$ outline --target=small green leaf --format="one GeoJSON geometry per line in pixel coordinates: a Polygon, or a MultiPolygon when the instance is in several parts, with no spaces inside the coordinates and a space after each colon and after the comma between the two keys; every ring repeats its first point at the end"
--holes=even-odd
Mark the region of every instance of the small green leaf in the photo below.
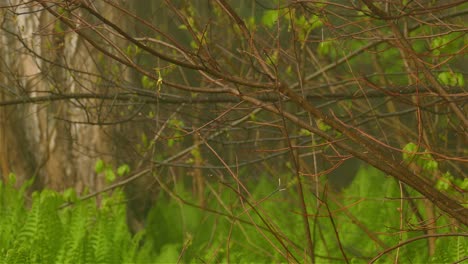
{"type": "Polygon", "coordinates": [[[141,80],[141,81],[143,88],[148,89],[154,88],[155,84],[148,76],[144,75],[141,80]]]}
{"type": "Polygon", "coordinates": [[[63,192],[63,196],[65,200],[65,201],[74,202],[78,200],[78,198],[76,194],[76,192],[73,188],[69,188],[64,191],[63,192]]]}
{"type": "Polygon", "coordinates": [[[193,157],[194,158],[198,160],[201,159],[201,154],[198,148],[195,148],[191,150],[191,153],[193,157]]]}
{"type": "Polygon", "coordinates": [[[304,25],[308,22],[307,21],[304,15],[299,16],[301,17],[295,18],[294,22],[295,22],[296,27],[301,27],[306,26],[304,25]]]}
{"type": "Polygon", "coordinates": [[[447,172],[443,174],[441,178],[437,180],[436,187],[437,189],[442,190],[444,191],[449,189],[450,185],[450,184],[454,179],[450,172],[447,172]]]}
{"type": "Polygon", "coordinates": [[[255,31],[256,27],[255,17],[251,16],[253,17],[249,17],[247,20],[246,24],[247,28],[251,31],[255,31]]]}
{"type": "Polygon", "coordinates": [[[291,65],[289,65],[286,70],[286,74],[289,76],[293,76],[293,73],[291,65]]]}
{"type": "Polygon", "coordinates": [[[331,128],[330,126],[325,123],[321,120],[317,120],[317,125],[319,129],[325,132],[330,130],[331,128]]]}
{"type": "Polygon", "coordinates": [[[438,79],[441,84],[446,85],[453,87],[457,86],[461,87],[465,86],[463,85],[465,84],[463,75],[460,73],[447,72],[443,72],[438,74],[438,79]]]}
{"type": "Polygon", "coordinates": [[[456,73],[456,80],[457,80],[456,82],[459,87],[463,87],[464,85],[465,84],[463,75],[460,73],[456,73]]]}
{"type": "Polygon", "coordinates": [[[319,54],[319,55],[323,56],[328,55],[331,51],[333,43],[333,41],[322,41],[318,46],[317,50],[319,54]]]}
{"type": "Polygon", "coordinates": [[[198,43],[192,40],[190,43],[190,46],[194,49],[198,49],[199,47],[199,45],[197,44],[198,43]]]}
{"type": "Polygon", "coordinates": [[[126,55],[132,56],[132,46],[130,45],[129,44],[126,48],[126,52],[125,50],[126,55]]]}
{"type": "Polygon", "coordinates": [[[449,186],[449,184],[443,180],[438,180],[436,184],[436,189],[444,191],[448,190],[449,186]]]}
{"type": "Polygon", "coordinates": [[[148,147],[148,139],[145,133],[143,131],[142,134],[140,136],[142,144],[142,146],[147,147],[148,147]]]}
{"type": "Polygon", "coordinates": [[[135,54],[136,55],[137,55],[141,53],[142,49],[139,47],[135,45],[134,44],[135,54]]]}
{"type": "Polygon", "coordinates": [[[173,138],[169,138],[171,139],[168,139],[167,143],[169,147],[172,147],[174,145],[175,141],[173,138]]]}
{"type": "Polygon", "coordinates": [[[308,130],[304,129],[300,129],[299,134],[303,136],[310,136],[311,134],[312,133],[308,130]]]}
{"type": "Polygon", "coordinates": [[[449,73],[447,72],[443,72],[438,74],[438,78],[441,83],[445,85],[448,85],[450,81],[449,80],[449,73]]]}
{"type": "Polygon", "coordinates": [[[95,164],[95,168],[94,168],[96,173],[101,173],[104,169],[104,161],[100,159],[98,160],[97,160],[95,164]]]}
{"type": "Polygon", "coordinates": [[[184,122],[178,119],[174,118],[169,121],[169,127],[174,128],[180,129],[181,128],[184,126],[184,122]]]}
{"type": "Polygon", "coordinates": [[[111,182],[115,181],[116,177],[116,176],[112,169],[111,168],[107,168],[105,171],[105,178],[107,182],[111,182]]]}
{"type": "Polygon", "coordinates": [[[277,10],[268,10],[263,13],[262,22],[264,25],[270,28],[275,24],[278,19],[279,15],[279,11],[277,10]]]}
{"type": "Polygon", "coordinates": [[[277,64],[278,60],[278,52],[276,50],[271,54],[269,54],[266,61],[268,65],[272,65],[272,66],[277,64]]]}
{"type": "Polygon", "coordinates": [[[256,121],[257,119],[256,115],[253,113],[252,112],[249,116],[252,121],[256,121]]]}
{"type": "Polygon", "coordinates": [[[436,171],[438,168],[438,164],[429,154],[429,159],[424,159],[423,167],[425,170],[432,171],[436,171]]]}
{"type": "Polygon", "coordinates": [[[461,183],[457,184],[461,189],[466,191],[467,189],[468,191],[468,178],[465,178],[461,183]]]}
{"type": "Polygon", "coordinates": [[[407,161],[408,162],[412,161],[418,149],[418,147],[415,143],[411,142],[407,144],[406,144],[404,148],[403,149],[403,160],[407,161]]]}
{"type": "Polygon", "coordinates": [[[117,172],[118,176],[122,176],[129,173],[130,171],[130,169],[129,165],[125,164],[124,164],[120,166],[119,166],[117,170],[117,172]]]}

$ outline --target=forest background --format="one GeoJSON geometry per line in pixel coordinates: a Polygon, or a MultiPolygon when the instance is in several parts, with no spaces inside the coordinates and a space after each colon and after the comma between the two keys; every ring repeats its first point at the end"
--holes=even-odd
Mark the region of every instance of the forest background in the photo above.
{"type": "Polygon", "coordinates": [[[2,260],[37,260],[41,252],[56,250],[61,253],[39,259],[45,263],[69,261],[76,263],[92,259],[124,261],[219,262],[259,261],[272,262],[455,262],[467,259],[467,145],[466,64],[468,4],[463,1],[388,0],[376,1],[209,1],[41,0],[31,1],[0,1],[0,162],[2,213],[11,239],[1,239],[2,260]],[[43,248],[37,237],[58,242],[64,235],[70,237],[65,247],[43,248]],[[104,228],[106,221],[120,227],[113,230],[104,228]],[[84,251],[87,238],[92,246],[84,251]]]}

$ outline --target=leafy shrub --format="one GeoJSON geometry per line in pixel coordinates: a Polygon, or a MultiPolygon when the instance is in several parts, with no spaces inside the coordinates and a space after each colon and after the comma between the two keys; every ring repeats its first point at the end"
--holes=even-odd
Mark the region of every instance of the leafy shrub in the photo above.
{"type": "MultiPolygon", "coordinates": [[[[33,193],[30,209],[25,206],[25,191],[29,183],[19,189],[13,187],[14,179],[7,184],[0,183],[0,263],[224,263],[228,262],[247,263],[309,262],[305,253],[306,237],[303,225],[303,218],[295,186],[296,182],[291,175],[282,175],[290,182],[285,186],[279,186],[272,178],[262,177],[246,186],[248,190],[240,192],[228,183],[207,184],[205,196],[206,200],[203,206],[195,204],[196,198],[179,182],[174,187],[162,186],[166,192],[161,192],[147,219],[145,229],[134,235],[129,232],[126,220],[125,196],[121,190],[115,190],[110,194],[102,194],[100,199],[79,200],[71,189],[61,194],[48,190],[33,193]],[[68,201],[72,204],[64,207],[68,201]]],[[[405,202],[401,208],[399,183],[374,168],[362,167],[352,184],[340,194],[320,197],[320,204],[310,191],[305,196],[316,262],[324,263],[344,263],[346,258],[350,263],[366,263],[380,252],[404,241],[424,235],[423,230],[415,228],[417,221],[411,208],[405,202]]],[[[466,235],[453,235],[436,239],[435,254],[430,257],[426,239],[415,240],[398,249],[398,260],[403,263],[435,263],[460,261],[467,253],[466,235]]],[[[440,216],[437,220],[438,233],[456,232],[449,219],[440,216]]],[[[397,250],[392,250],[377,260],[377,263],[394,262],[397,250]]],[[[425,204],[416,200],[415,206],[423,213],[425,204]]],[[[410,196],[418,196],[416,192],[408,190],[410,196]]]]}
{"type": "Polygon", "coordinates": [[[141,250],[139,246],[142,235],[138,234],[132,237],[128,229],[126,221],[126,211],[123,192],[119,190],[114,191],[111,195],[103,195],[98,208],[95,198],[83,201],[77,200],[74,192],[69,190],[62,194],[49,190],[33,193],[31,208],[27,209],[25,205],[25,192],[27,185],[18,190],[14,189],[12,183],[5,184],[0,181],[0,211],[2,216],[0,220],[0,262],[6,263],[133,263],[138,260],[143,262],[150,260],[149,252],[141,250]],[[63,208],[59,208],[70,199],[74,204],[63,208]]]}

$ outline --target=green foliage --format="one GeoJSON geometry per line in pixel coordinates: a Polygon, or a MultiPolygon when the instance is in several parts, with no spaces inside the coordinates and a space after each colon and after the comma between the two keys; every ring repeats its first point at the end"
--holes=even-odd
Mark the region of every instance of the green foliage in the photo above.
{"type": "Polygon", "coordinates": [[[102,159],[98,159],[95,164],[95,171],[96,173],[100,173],[104,171],[104,161],[102,159]]]}
{"type": "Polygon", "coordinates": [[[436,254],[431,258],[431,263],[453,263],[458,260],[460,260],[467,257],[468,251],[468,240],[464,237],[454,237],[450,238],[441,238],[437,240],[437,247],[436,254]]]}
{"type": "Polygon", "coordinates": [[[29,184],[26,184],[18,190],[13,187],[15,183],[16,179],[14,174],[10,174],[8,183],[0,182],[0,231],[0,255],[1,253],[0,263],[3,262],[7,249],[13,247],[16,235],[25,223],[26,210],[23,205],[25,202],[25,192],[29,184]]]}
{"type": "Polygon", "coordinates": [[[334,54],[334,42],[330,40],[326,40],[321,42],[320,43],[317,48],[318,54],[324,56],[331,54],[333,52],[334,54]]]}
{"type": "Polygon", "coordinates": [[[297,30],[297,36],[298,40],[303,46],[306,42],[308,37],[312,30],[323,26],[323,22],[322,21],[318,16],[314,15],[308,18],[308,19],[303,15],[300,16],[294,19],[295,27],[297,30]]]}
{"type": "Polygon", "coordinates": [[[134,57],[138,55],[142,52],[141,48],[137,46],[132,44],[133,45],[128,45],[125,51],[126,54],[131,57],[134,57]]]}
{"type": "Polygon", "coordinates": [[[331,128],[330,126],[325,123],[321,120],[317,120],[316,123],[317,121],[317,125],[319,129],[325,132],[330,130],[331,128]]]}
{"type": "MultiPolygon", "coordinates": [[[[209,263],[218,262],[227,262],[227,251],[229,247],[229,261],[237,263],[253,262],[258,263],[274,263],[286,261],[275,248],[283,248],[272,232],[276,232],[289,240],[281,240],[300,262],[306,262],[302,255],[305,239],[294,179],[284,175],[290,181],[284,186],[278,186],[274,180],[263,177],[247,186],[252,195],[247,199],[255,208],[258,214],[244,201],[244,208],[235,193],[229,188],[220,187],[216,190],[206,191],[206,207],[225,214],[239,217],[243,222],[222,216],[218,213],[209,213],[161,194],[158,198],[158,204],[152,210],[148,219],[147,240],[159,254],[159,259],[169,262],[175,262],[180,258],[184,263],[203,262],[209,263]],[[279,191],[282,187],[286,187],[286,191],[279,191]],[[271,228],[269,232],[264,220],[271,228]],[[191,237],[190,243],[186,242],[191,237]]],[[[331,223],[328,213],[323,207],[317,212],[315,198],[311,195],[305,196],[309,214],[322,215],[314,221],[312,216],[308,217],[313,230],[317,262],[329,262],[329,258],[334,259],[333,263],[344,262],[338,246],[335,230],[339,233],[340,241],[348,258],[354,263],[365,263],[381,251],[400,242],[423,234],[423,231],[404,232],[400,235],[400,213],[412,221],[413,217],[412,212],[407,206],[401,209],[399,184],[392,178],[373,168],[361,168],[353,184],[343,192],[343,203],[349,214],[340,213],[343,209],[343,205],[337,205],[331,200],[327,200],[331,211],[338,210],[333,214],[335,226],[331,223]]],[[[418,240],[400,249],[400,260],[404,263],[426,263],[430,261],[426,240],[418,240]]],[[[181,183],[174,187],[174,192],[187,202],[196,200],[181,183]]],[[[439,250],[439,247],[447,249],[447,243],[438,245],[438,252],[432,259],[437,260],[447,250],[439,250]]],[[[389,254],[380,259],[377,263],[385,263],[393,260],[395,254],[389,254]]],[[[454,251],[447,259],[455,261],[460,259],[460,251],[454,251]]],[[[442,238],[453,243],[462,238],[442,238]]],[[[447,227],[440,232],[451,232],[447,227]]],[[[420,204],[418,209],[423,210],[424,205],[420,204]]],[[[416,195],[411,189],[409,195],[416,195]]]]}
{"type": "Polygon", "coordinates": [[[144,75],[141,79],[141,83],[143,87],[143,88],[148,89],[153,89],[156,85],[156,84],[153,80],[148,77],[149,76],[144,75]]]}
{"type": "MultiPolygon", "coordinates": [[[[95,164],[95,172],[99,174],[103,173],[105,178],[108,183],[113,182],[115,181],[117,177],[112,166],[110,164],[106,164],[102,159],[98,159],[95,164]]],[[[124,175],[129,173],[130,169],[129,165],[125,164],[123,164],[118,167],[116,171],[118,176],[124,176],[124,175]]]]}
{"type": "Polygon", "coordinates": [[[275,24],[278,19],[279,15],[279,10],[265,10],[262,17],[262,24],[270,28],[272,28],[275,24]]]}
{"type": "Polygon", "coordinates": [[[439,56],[442,54],[453,54],[461,51],[462,50],[464,45],[466,45],[464,37],[464,34],[459,32],[454,32],[448,34],[433,38],[430,45],[430,49],[432,50],[432,54],[435,56],[439,56]]]}
{"type": "Polygon", "coordinates": [[[252,32],[256,31],[257,23],[256,25],[255,17],[251,17],[247,18],[245,23],[246,23],[247,28],[252,32]]]}
{"type": "MultiPolygon", "coordinates": [[[[438,163],[427,150],[421,151],[419,147],[415,143],[409,142],[403,149],[403,160],[409,164],[413,163],[422,168],[424,173],[433,173],[437,171],[439,167],[438,163]]],[[[464,179],[455,178],[448,170],[437,179],[436,186],[437,189],[445,191],[453,191],[450,187],[454,185],[463,190],[467,190],[468,180],[464,179]]]]}
{"type": "Polygon", "coordinates": [[[415,143],[409,142],[403,149],[403,160],[407,162],[408,163],[415,163],[426,171],[431,172],[435,172],[438,168],[438,164],[427,150],[425,150],[421,153],[419,153],[419,149],[420,149],[415,143]]]}
{"type": "Polygon", "coordinates": [[[130,165],[124,164],[120,166],[119,166],[117,170],[117,174],[120,176],[122,176],[129,173],[130,171],[130,167],[128,166],[130,165]]]}
{"type": "MultiPolygon", "coordinates": [[[[196,204],[194,195],[179,181],[171,188],[167,186],[169,194],[161,192],[148,216],[145,229],[132,236],[128,230],[126,221],[125,196],[121,190],[116,190],[110,195],[103,194],[98,207],[93,199],[80,201],[72,189],[61,194],[48,190],[33,193],[30,209],[26,208],[24,199],[27,185],[17,190],[13,187],[14,179],[8,184],[0,183],[0,227],[0,263],[177,263],[219,263],[223,262],[244,263],[277,263],[287,261],[283,255],[287,250],[300,262],[307,262],[304,255],[305,237],[302,223],[303,219],[296,190],[297,178],[290,175],[281,175],[282,180],[288,182],[283,186],[275,179],[261,177],[247,185],[250,194],[243,192],[241,200],[235,183],[215,184],[207,183],[204,208],[200,209],[196,204]],[[67,201],[74,203],[66,207],[60,208],[67,201]]],[[[338,200],[321,196],[322,201],[327,203],[329,210],[323,205],[318,208],[317,199],[308,192],[305,198],[315,248],[316,262],[341,263],[345,260],[339,248],[340,244],[351,263],[366,263],[384,249],[411,238],[422,235],[422,231],[399,232],[408,229],[419,220],[414,217],[413,210],[405,203],[401,206],[399,183],[374,168],[362,167],[353,183],[343,191],[338,200]],[[405,219],[404,226],[400,226],[400,217],[405,219]]],[[[436,254],[430,258],[426,240],[418,240],[400,248],[399,261],[403,263],[445,263],[460,260],[466,255],[467,241],[462,236],[438,238],[436,246],[436,254]]],[[[450,221],[442,217],[438,219],[439,232],[453,232],[448,225],[450,221]]],[[[396,256],[393,251],[380,258],[377,263],[393,262],[396,256]]],[[[424,203],[416,203],[417,208],[424,212],[424,203]]],[[[116,171],[127,171],[125,165],[116,171]]],[[[410,197],[417,194],[408,189],[410,197]]]]}
{"type": "Polygon", "coordinates": [[[448,171],[441,175],[438,179],[436,184],[436,188],[440,190],[446,191],[450,191],[452,186],[455,185],[459,188],[464,191],[468,191],[468,179],[466,178],[462,179],[456,178],[448,171]]]}
{"type": "Polygon", "coordinates": [[[438,74],[438,80],[444,85],[446,85],[454,87],[456,86],[463,87],[465,83],[463,75],[460,73],[446,72],[442,72],[438,74]]]}
{"type": "Polygon", "coordinates": [[[185,162],[188,164],[194,164],[196,160],[201,160],[202,156],[201,158],[201,153],[199,147],[197,147],[193,148],[190,152],[191,154],[191,158],[190,158],[185,162]]]}
{"type": "Polygon", "coordinates": [[[110,169],[106,169],[104,173],[106,181],[109,183],[115,181],[116,177],[115,173],[110,169]]]}
{"type": "Polygon", "coordinates": [[[95,198],[84,201],[74,200],[74,204],[61,209],[60,207],[67,200],[74,195],[72,190],[67,190],[65,195],[49,190],[33,193],[31,207],[27,210],[24,198],[27,184],[18,190],[11,184],[0,183],[0,209],[1,213],[0,224],[0,263],[123,263],[150,262],[151,258],[150,251],[143,251],[139,244],[143,237],[143,233],[139,233],[132,238],[126,223],[126,212],[123,191],[117,190],[111,195],[103,195],[100,207],[97,208],[95,198]]]}
{"type": "MultiPolygon", "coordinates": [[[[360,257],[374,257],[376,253],[386,248],[399,242],[399,238],[396,231],[399,230],[399,219],[401,210],[400,205],[398,184],[394,179],[371,167],[360,169],[353,182],[344,192],[343,196],[347,198],[346,204],[350,204],[348,212],[357,218],[353,221],[342,215],[339,221],[343,223],[341,230],[347,230],[341,233],[344,246],[352,252],[360,252],[356,254],[352,257],[356,263],[364,263],[360,257]],[[385,199],[383,197],[392,198],[396,198],[395,200],[385,199]],[[373,234],[373,239],[370,238],[369,233],[373,234]]],[[[411,249],[401,254],[414,263],[425,262],[423,261],[429,257],[424,243],[415,243],[411,249]]],[[[403,240],[422,234],[418,232],[413,233],[402,233],[403,240]]],[[[388,262],[389,259],[383,258],[384,262],[388,262]]]]}
{"type": "Polygon", "coordinates": [[[300,129],[299,131],[299,135],[304,136],[310,136],[311,134],[312,133],[308,130],[304,129],[300,129]]]}

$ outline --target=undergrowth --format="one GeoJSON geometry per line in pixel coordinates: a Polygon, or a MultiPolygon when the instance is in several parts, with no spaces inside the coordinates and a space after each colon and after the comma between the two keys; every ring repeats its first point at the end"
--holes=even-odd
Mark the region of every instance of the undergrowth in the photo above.
{"type": "MultiPolygon", "coordinates": [[[[166,192],[161,192],[145,223],[145,229],[136,234],[131,234],[126,221],[125,194],[120,190],[101,195],[99,199],[79,200],[73,190],[60,193],[48,190],[33,193],[31,202],[26,202],[27,184],[18,189],[13,188],[14,179],[7,184],[0,182],[0,263],[227,263],[253,263],[308,262],[302,215],[294,182],[285,175],[282,180],[289,180],[288,186],[278,186],[277,180],[265,176],[247,185],[247,190],[240,190],[235,184],[221,183],[206,183],[205,202],[200,205],[184,185],[180,182],[172,186],[163,186],[166,192]]],[[[353,184],[339,194],[334,194],[324,191],[318,204],[311,188],[306,197],[308,216],[314,248],[314,260],[319,263],[366,263],[380,252],[403,241],[423,235],[423,231],[417,228],[418,222],[407,202],[401,209],[399,184],[392,179],[371,168],[361,168],[353,184]]],[[[397,257],[399,263],[440,263],[455,262],[467,257],[467,245],[466,236],[438,237],[434,256],[429,256],[427,239],[420,239],[389,252],[378,259],[376,263],[393,263],[397,257]]],[[[437,233],[459,233],[447,218],[441,217],[437,221],[437,233]]],[[[424,213],[424,203],[416,202],[415,206],[424,213]]],[[[409,196],[418,196],[410,190],[409,196]]]]}
{"type": "Polygon", "coordinates": [[[78,200],[75,193],[70,190],[63,193],[47,190],[32,193],[31,207],[26,207],[25,195],[29,182],[19,189],[13,188],[15,176],[11,175],[8,185],[0,181],[0,210],[1,214],[0,223],[0,263],[124,263],[147,262],[152,260],[150,255],[140,250],[139,246],[142,235],[138,234],[134,236],[130,234],[126,221],[126,211],[123,192],[118,189],[109,195],[104,194],[100,200],[98,207],[95,198],[83,201],[78,200]],[[73,205],[60,208],[68,202],[73,202],[73,205]]]}

